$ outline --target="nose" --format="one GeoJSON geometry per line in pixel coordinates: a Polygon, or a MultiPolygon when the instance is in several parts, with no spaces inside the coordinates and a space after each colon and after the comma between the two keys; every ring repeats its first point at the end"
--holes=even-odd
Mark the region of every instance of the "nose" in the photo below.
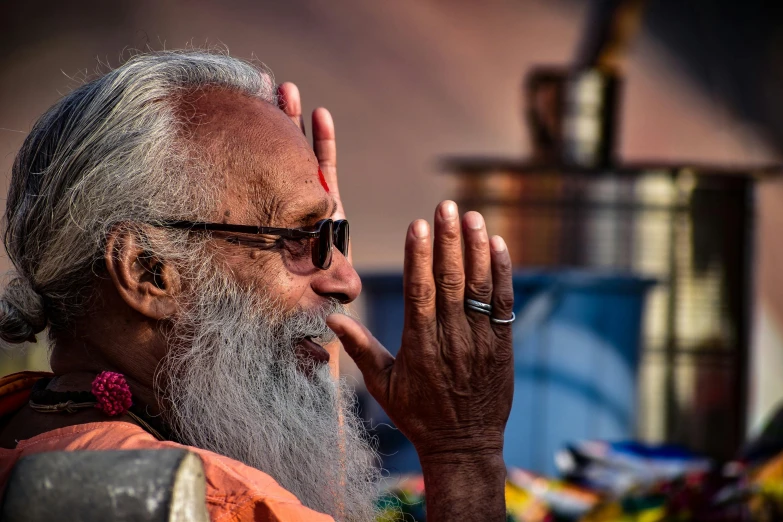
{"type": "Polygon", "coordinates": [[[352,302],[359,296],[362,287],[360,278],[357,273],[347,259],[338,249],[334,249],[333,257],[331,265],[328,270],[319,270],[311,281],[311,286],[314,292],[320,296],[332,298],[337,300],[344,304],[352,302]]]}

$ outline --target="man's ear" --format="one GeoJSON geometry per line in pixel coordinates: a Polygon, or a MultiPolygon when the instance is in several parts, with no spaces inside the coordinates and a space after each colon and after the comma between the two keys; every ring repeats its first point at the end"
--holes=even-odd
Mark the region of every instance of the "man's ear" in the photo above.
{"type": "Polygon", "coordinates": [[[112,228],[107,237],[104,256],[106,270],[121,298],[132,308],[141,314],[152,319],[159,320],[173,315],[176,311],[175,295],[180,291],[180,278],[175,268],[153,256],[143,248],[138,238],[138,231],[120,225],[112,228]]]}

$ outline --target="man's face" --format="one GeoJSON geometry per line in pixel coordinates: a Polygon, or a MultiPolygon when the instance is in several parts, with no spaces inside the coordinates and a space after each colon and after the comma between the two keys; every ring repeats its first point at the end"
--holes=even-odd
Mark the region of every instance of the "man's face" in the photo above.
{"type": "MultiPolygon", "coordinates": [[[[365,436],[363,425],[352,406],[350,389],[333,379],[324,360],[302,348],[302,339],[328,340],[332,334],[324,320],[329,313],[345,311],[341,304],[353,300],[361,289],[358,277],[346,259],[336,250],[329,270],[314,268],[308,254],[263,238],[255,238],[252,245],[217,237],[205,245],[210,252],[185,280],[180,298],[180,312],[173,318],[167,352],[159,369],[164,378],[165,415],[180,442],[226,455],[268,473],[309,507],[348,520],[373,520],[377,474],[375,453],[365,436]]],[[[221,206],[214,221],[293,228],[310,225],[334,213],[333,201],[318,179],[317,163],[299,130],[279,110],[264,103],[233,95],[209,95],[196,99],[193,131],[220,176],[221,206]]],[[[316,345],[310,352],[325,351],[316,345]]]]}
{"type": "MultiPolygon", "coordinates": [[[[192,137],[204,153],[220,187],[220,205],[212,220],[225,223],[295,228],[312,226],[319,220],[333,217],[336,203],[319,179],[318,163],[305,137],[282,111],[264,101],[222,91],[209,91],[193,98],[185,111],[192,119],[192,137]]],[[[241,286],[255,289],[267,296],[272,296],[286,310],[309,310],[324,306],[332,299],[345,303],[353,301],[362,288],[358,276],[346,258],[335,248],[330,269],[321,270],[312,265],[308,243],[281,239],[275,237],[216,233],[214,242],[216,262],[223,264],[241,286]]],[[[329,356],[323,351],[309,344],[300,350],[317,361],[329,356]]]]}

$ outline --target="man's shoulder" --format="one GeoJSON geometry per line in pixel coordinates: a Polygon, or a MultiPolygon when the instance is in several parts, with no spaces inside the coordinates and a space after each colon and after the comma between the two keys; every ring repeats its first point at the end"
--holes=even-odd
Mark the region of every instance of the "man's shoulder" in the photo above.
{"type": "Polygon", "coordinates": [[[304,507],[294,495],[283,488],[270,476],[233,459],[202,449],[156,439],[137,425],[121,421],[75,425],[50,431],[20,442],[15,450],[0,450],[0,469],[7,474],[16,460],[24,455],[51,451],[107,450],[184,448],[198,455],[203,462],[207,486],[207,501],[212,521],[276,521],[333,520],[328,516],[316,513],[304,507]]]}

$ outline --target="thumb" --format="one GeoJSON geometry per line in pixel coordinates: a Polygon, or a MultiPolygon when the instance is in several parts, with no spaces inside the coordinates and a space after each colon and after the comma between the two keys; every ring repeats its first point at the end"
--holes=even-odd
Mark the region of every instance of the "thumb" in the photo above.
{"type": "Polygon", "coordinates": [[[380,403],[388,390],[389,375],[395,359],[366,328],[357,321],[345,315],[339,314],[333,314],[326,318],[327,324],[336,334],[348,355],[352,358],[363,375],[368,390],[380,403]]]}

